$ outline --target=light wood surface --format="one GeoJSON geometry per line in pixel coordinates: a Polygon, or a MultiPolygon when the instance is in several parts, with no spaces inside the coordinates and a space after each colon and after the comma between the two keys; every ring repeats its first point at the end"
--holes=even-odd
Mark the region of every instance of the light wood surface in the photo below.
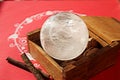
{"type": "Polygon", "coordinates": [[[104,17],[90,16],[81,16],[81,17],[86,24],[89,30],[93,32],[94,34],[98,36],[109,44],[110,44],[114,41],[120,41],[120,22],[112,18],[104,17]]]}
{"type": "Polygon", "coordinates": [[[47,70],[50,75],[52,75],[53,78],[58,80],[62,80],[63,78],[63,73],[62,75],[63,71],[62,73],[62,67],[61,67],[50,57],[44,52],[42,48],[41,48],[33,42],[29,40],[29,42],[28,40],[30,52],[33,57],[34,58],[47,70]]]}

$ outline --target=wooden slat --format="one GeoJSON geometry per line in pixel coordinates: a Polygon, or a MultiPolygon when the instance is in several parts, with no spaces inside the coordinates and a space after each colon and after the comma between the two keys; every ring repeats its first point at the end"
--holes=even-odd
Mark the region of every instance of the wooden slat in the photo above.
{"type": "Polygon", "coordinates": [[[120,41],[120,23],[116,20],[112,18],[104,17],[89,16],[80,16],[86,24],[87,25],[89,30],[90,30],[96,34],[98,35],[96,36],[98,36],[108,43],[110,44],[114,41],[120,41]]]}
{"type": "Polygon", "coordinates": [[[52,75],[52,77],[56,80],[62,80],[63,76],[62,67],[61,67],[49,56],[43,51],[41,47],[37,45],[33,42],[29,40],[28,41],[30,54],[31,54],[33,58],[37,60],[41,65],[42,66],[47,70],[50,75],[52,75]]]}
{"type": "Polygon", "coordinates": [[[90,37],[95,39],[96,40],[104,47],[110,44],[108,44],[108,43],[103,40],[99,37],[89,30],[89,33],[90,37]]]}

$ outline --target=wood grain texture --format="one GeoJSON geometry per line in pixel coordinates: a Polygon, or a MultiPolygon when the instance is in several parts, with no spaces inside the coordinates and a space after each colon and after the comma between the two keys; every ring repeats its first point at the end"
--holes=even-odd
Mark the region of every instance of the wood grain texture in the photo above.
{"type": "Polygon", "coordinates": [[[108,44],[108,43],[98,36],[89,30],[89,35],[96,40],[104,47],[110,44],[108,44]]]}
{"type": "Polygon", "coordinates": [[[43,48],[41,48],[37,45],[31,41],[28,41],[29,45],[29,49],[31,54],[33,57],[34,58],[42,65],[53,78],[57,80],[62,80],[63,78],[62,71],[62,67],[61,67],[49,56],[41,49],[43,48]]]}
{"type": "Polygon", "coordinates": [[[105,41],[110,44],[114,41],[119,41],[120,39],[120,23],[114,19],[112,18],[105,17],[91,16],[80,16],[86,24],[87,25],[89,30],[93,32],[95,33],[93,34],[95,34],[101,38],[105,41]]]}
{"type": "Polygon", "coordinates": [[[109,46],[109,45],[105,47],[104,47],[99,50],[94,54],[89,55],[89,61],[90,59],[88,66],[89,64],[88,71],[88,77],[91,77],[104,70],[110,67],[114,64],[116,63],[117,55],[118,57],[118,52],[117,52],[120,48],[120,44],[117,45],[113,47],[109,46]]]}

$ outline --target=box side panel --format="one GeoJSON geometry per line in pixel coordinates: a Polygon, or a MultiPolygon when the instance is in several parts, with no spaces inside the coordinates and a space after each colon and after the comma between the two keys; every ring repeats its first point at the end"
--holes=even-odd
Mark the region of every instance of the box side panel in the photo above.
{"type": "MultiPolygon", "coordinates": [[[[114,64],[115,64],[117,58],[118,52],[116,52],[120,49],[120,45],[119,42],[117,42],[118,44],[115,43],[116,45],[113,43],[110,45],[102,48],[97,51],[96,53],[92,54],[91,54],[87,56],[85,55],[83,56],[77,61],[73,64],[69,65],[64,68],[64,70],[66,74],[66,80],[89,80],[89,78],[94,76],[102,71],[103,71],[108,68],[112,66],[114,64]],[[112,44],[113,46],[114,44],[114,46],[111,47],[112,44]]],[[[89,54],[89,52],[87,53],[89,54]]]]}
{"type": "Polygon", "coordinates": [[[38,61],[42,67],[44,67],[47,71],[54,79],[55,80],[63,80],[62,72],[62,68],[51,58],[45,53],[44,52],[40,47],[33,42],[29,40],[28,40],[30,55],[31,53],[32,57],[38,61]]]}
{"type": "Polygon", "coordinates": [[[101,49],[95,54],[90,55],[88,56],[90,61],[89,63],[88,72],[88,77],[91,77],[104,70],[108,68],[114,64],[115,64],[118,54],[118,52],[116,52],[120,49],[120,45],[119,44],[113,47],[109,46],[104,47],[101,49]]]}
{"type": "Polygon", "coordinates": [[[89,63],[88,57],[83,56],[82,58],[77,61],[73,64],[69,65],[64,68],[66,76],[66,80],[88,80],[87,74],[88,66],[88,61],[89,63]],[[72,67],[71,69],[67,69],[71,67],[72,67]]]}

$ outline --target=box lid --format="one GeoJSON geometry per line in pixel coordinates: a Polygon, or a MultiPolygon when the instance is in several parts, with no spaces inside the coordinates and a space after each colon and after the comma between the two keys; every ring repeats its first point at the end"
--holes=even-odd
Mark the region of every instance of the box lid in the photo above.
{"type": "Polygon", "coordinates": [[[106,42],[108,44],[110,44],[115,41],[120,41],[120,22],[113,18],[105,17],[90,16],[80,16],[86,24],[90,32],[91,35],[91,33],[95,35],[105,42],[105,44],[106,46],[106,42]]]}

